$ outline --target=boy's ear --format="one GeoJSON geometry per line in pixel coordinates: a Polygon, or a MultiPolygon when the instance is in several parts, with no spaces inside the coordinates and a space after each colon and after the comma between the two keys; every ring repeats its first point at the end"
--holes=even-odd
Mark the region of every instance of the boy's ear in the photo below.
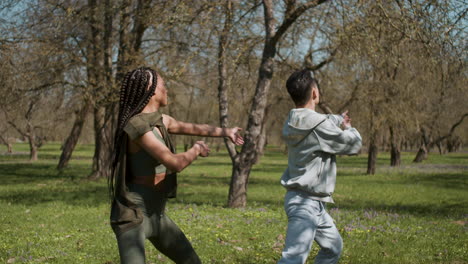
{"type": "Polygon", "coordinates": [[[311,95],[312,99],[313,99],[317,98],[318,94],[318,89],[314,87],[312,87],[311,95]]]}

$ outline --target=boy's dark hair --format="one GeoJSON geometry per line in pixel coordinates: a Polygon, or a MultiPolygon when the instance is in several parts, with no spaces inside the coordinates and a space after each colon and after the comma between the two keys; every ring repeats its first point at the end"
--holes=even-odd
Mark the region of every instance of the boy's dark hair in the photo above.
{"type": "Polygon", "coordinates": [[[294,72],[288,79],[286,83],[286,87],[291,97],[295,104],[301,106],[307,103],[311,96],[311,92],[313,87],[317,87],[319,89],[318,81],[314,78],[313,79],[312,71],[306,69],[294,72]]]}

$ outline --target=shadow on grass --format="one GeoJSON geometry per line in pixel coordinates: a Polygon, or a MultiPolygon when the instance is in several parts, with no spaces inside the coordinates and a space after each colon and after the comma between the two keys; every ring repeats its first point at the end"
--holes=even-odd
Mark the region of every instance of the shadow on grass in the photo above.
{"type": "Polygon", "coordinates": [[[4,185],[24,183],[25,184],[45,182],[48,180],[67,179],[74,179],[85,178],[89,174],[90,170],[89,166],[85,165],[75,165],[62,171],[58,171],[55,164],[51,164],[31,163],[26,162],[22,163],[8,163],[0,164],[0,172],[1,170],[0,178],[1,182],[0,185],[4,185]]]}
{"type": "Polygon", "coordinates": [[[82,185],[78,187],[70,186],[78,184],[75,182],[66,182],[59,186],[47,186],[43,188],[35,189],[26,189],[14,191],[4,194],[0,194],[0,199],[12,204],[19,204],[27,206],[37,205],[39,204],[55,202],[62,202],[73,206],[96,207],[109,202],[107,185],[98,186],[82,185]]]}
{"type": "Polygon", "coordinates": [[[94,206],[108,202],[108,193],[106,181],[98,182],[91,182],[83,179],[89,174],[89,166],[85,165],[75,165],[61,172],[57,171],[54,164],[26,163],[11,163],[7,164],[0,164],[0,186],[3,190],[0,194],[0,200],[13,204],[32,205],[60,201],[71,205],[94,206]]]}
{"type": "MultiPolygon", "coordinates": [[[[188,175],[190,176],[185,175],[179,182],[180,185],[184,185],[209,186],[225,186],[229,187],[231,179],[229,177],[225,177],[207,176],[205,175],[197,177],[198,176],[188,175]]],[[[274,178],[258,177],[250,177],[248,186],[263,186],[267,187],[272,186],[279,186],[280,182],[280,178],[281,174],[277,174],[274,178]]]]}
{"type": "Polygon", "coordinates": [[[456,190],[464,190],[468,189],[468,173],[446,172],[416,173],[410,173],[392,176],[391,181],[386,177],[382,179],[382,175],[365,175],[358,171],[343,171],[338,173],[337,179],[345,177],[356,176],[356,181],[362,181],[362,184],[376,186],[413,186],[416,188],[419,186],[424,186],[456,190]]]}
{"type": "Polygon", "coordinates": [[[205,186],[209,185],[213,186],[224,185],[229,185],[230,182],[230,178],[228,178],[212,176],[200,175],[202,176],[187,175],[182,176],[184,177],[177,177],[181,180],[178,180],[180,185],[197,185],[205,186]]]}
{"type": "Polygon", "coordinates": [[[349,201],[341,201],[337,207],[341,210],[368,211],[370,210],[384,212],[400,214],[405,214],[421,216],[428,216],[437,218],[452,217],[458,217],[462,218],[466,216],[466,205],[462,201],[458,202],[454,202],[443,204],[435,204],[431,203],[423,204],[377,204],[372,202],[366,201],[357,202],[349,201]]]}
{"type": "MultiPolygon", "coordinates": [[[[105,182],[94,182],[82,181],[90,171],[89,165],[75,165],[60,174],[52,163],[2,163],[0,167],[0,185],[5,186],[12,185],[11,189],[7,186],[0,194],[0,200],[16,204],[31,205],[59,201],[76,206],[97,206],[108,202],[108,190],[105,182]],[[73,182],[69,179],[79,179],[73,182]]],[[[403,192],[398,190],[398,186],[413,185],[417,188],[418,185],[442,188],[444,193],[454,190],[465,190],[467,186],[467,172],[452,172],[422,173],[412,172],[399,175],[398,171],[392,172],[391,180],[387,181],[385,177],[365,175],[359,168],[348,169],[338,171],[338,178],[342,177],[357,176],[355,186],[357,192],[360,186],[378,186],[393,185],[395,192],[403,192]]],[[[411,202],[399,204],[389,201],[385,204],[380,201],[373,201],[371,197],[355,201],[351,200],[341,200],[337,206],[341,209],[350,210],[370,210],[383,211],[401,214],[423,215],[432,216],[463,215],[466,210],[466,196],[457,200],[444,200],[443,196],[440,201],[428,200],[419,204],[411,204],[411,202]]],[[[178,198],[171,202],[182,203],[191,203],[201,205],[225,206],[230,182],[230,177],[211,176],[207,175],[199,176],[195,174],[187,174],[182,176],[179,182],[180,186],[178,198]]],[[[278,206],[278,199],[283,200],[284,190],[278,183],[285,165],[264,163],[253,169],[249,182],[249,186],[261,191],[248,196],[249,205],[253,204],[260,206],[278,206]]],[[[225,166],[226,162],[211,162],[200,166],[225,166]]],[[[410,194],[400,194],[409,196],[407,201],[411,201],[410,194]]],[[[439,196],[434,194],[434,200],[439,196]]]]}
{"type": "Polygon", "coordinates": [[[440,187],[444,188],[451,189],[467,190],[468,186],[468,177],[467,173],[461,174],[463,173],[432,173],[427,175],[421,176],[423,175],[413,175],[407,178],[406,183],[415,183],[424,185],[440,187]]]}

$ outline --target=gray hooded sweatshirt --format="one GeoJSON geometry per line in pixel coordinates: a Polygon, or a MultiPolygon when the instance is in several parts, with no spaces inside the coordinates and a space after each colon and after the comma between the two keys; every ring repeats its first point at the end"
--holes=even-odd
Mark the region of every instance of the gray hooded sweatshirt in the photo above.
{"type": "Polygon", "coordinates": [[[354,128],[348,128],[343,130],[339,127],[343,121],[343,117],[339,115],[324,115],[307,108],[297,108],[291,110],[282,130],[283,138],[288,146],[288,166],[281,178],[281,183],[286,189],[298,191],[307,194],[313,199],[333,203],[332,194],[334,190],[336,181],[336,154],[357,154],[362,145],[362,140],[358,131],[354,128]]]}

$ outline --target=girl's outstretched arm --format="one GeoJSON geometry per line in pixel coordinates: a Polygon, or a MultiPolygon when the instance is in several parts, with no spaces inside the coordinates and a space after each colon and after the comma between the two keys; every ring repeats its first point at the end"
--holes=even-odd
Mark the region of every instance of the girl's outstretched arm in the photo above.
{"type": "Polygon", "coordinates": [[[200,136],[217,137],[228,137],[235,145],[241,145],[245,142],[239,132],[243,129],[238,127],[228,128],[224,128],[216,127],[206,124],[198,124],[182,122],[175,119],[167,115],[163,115],[163,121],[168,130],[169,133],[173,134],[196,135],[200,136]]]}

